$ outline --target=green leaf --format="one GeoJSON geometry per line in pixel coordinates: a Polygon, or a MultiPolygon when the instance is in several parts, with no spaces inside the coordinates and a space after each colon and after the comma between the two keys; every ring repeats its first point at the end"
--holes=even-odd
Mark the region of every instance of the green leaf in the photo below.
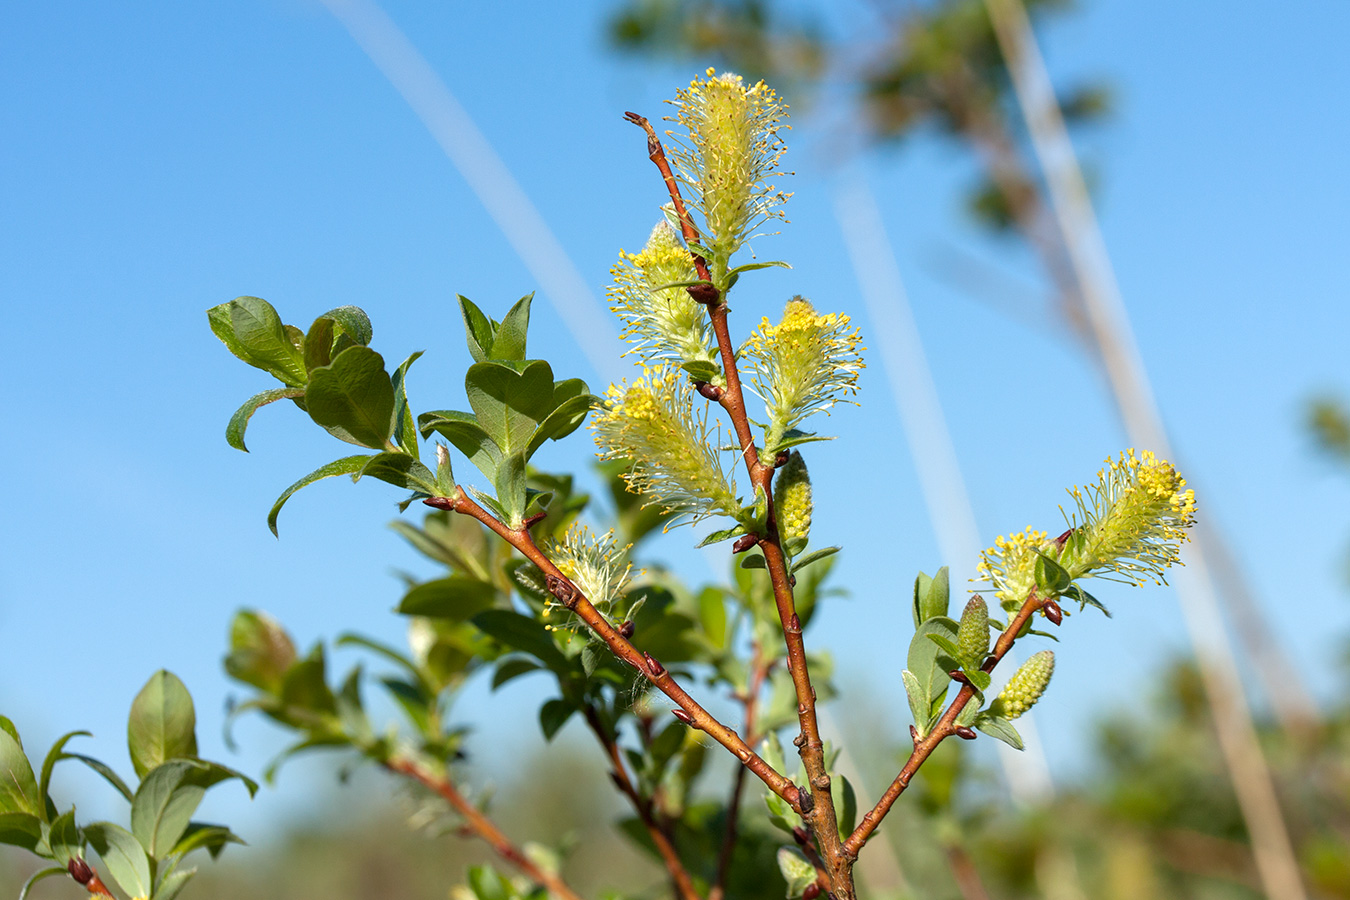
{"type": "Polygon", "coordinates": [[[266,391],[256,394],[243,404],[231,417],[226,430],[226,439],[229,446],[248,453],[244,440],[245,431],[252,416],[261,406],[283,399],[301,397],[305,394],[303,389],[294,387],[285,387],[266,391]]]}
{"type": "Polygon", "coordinates": [[[704,638],[708,641],[710,646],[720,649],[726,645],[728,627],[726,603],[720,590],[710,588],[704,590],[699,597],[699,620],[704,638]]]}
{"type": "Polygon", "coordinates": [[[152,858],[158,860],[167,855],[182,836],[192,816],[204,797],[205,787],[188,782],[188,776],[200,766],[192,760],[175,759],[157,766],[146,774],[136,792],[131,809],[131,831],[140,844],[152,858]]]}
{"type": "Polygon", "coordinates": [[[1080,603],[1080,611],[1091,605],[1109,618],[1113,615],[1100,601],[1077,584],[1071,584],[1063,591],[1063,596],[1067,597],[1080,603]]]}
{"type": "Polygon", "coordinates": [[[456,576],[425,582],[414,587],[404,596],[396,611],[401,614],[457,621],[464,621],[492,607],[496,599],[496,588],[490,583],[466,576],[456,576]]]}
{"type": "Polygon", "coordinates": [[[197,872],[195,868],[173,871],[162,878],[159,885],[154,894],[154,900],[173,900],[187,883],[197,872]]]}
{"type": "Polygon", "coordinates": [[[304,398],[308,413],[315,422],[342,440],[376,449],[385,449],[393,430],[393,416],[395,404],[394,387],[380,354],[366,347],[356,346],[338,355],[329,365],[315,369],[310,375],[304,398]]]}
{"type": "Polygon", "coordinates": [[[930,579],[926,590],[922,596],[918,597],[918,608],[921,620],[925,622],[935,617],[947,617],[949,606],[949,581],[948,568],[944,566],[930,579]]]}
{"type": "Polygon", "coordinates": [[[62,758],[80,761],[99,774],[106,780],[129,802],[133,799],[133,792],[114,770],[98,759],[81,754],[69,753],[63,753],[62,758]]]}
{"type": "Polygon", "coordinates": [[[584,421],[591,409],[599,402],[599,398],[585,392],[587,386],[577,378],[557,383],[553,399],[559,403],[538,427],[531,438],[526,451],[527,458],[532,456],[546,440],[559,440],[575,431],[584,421]],[[582,392],[559,401],[558,395],[564,386],[569,386],[574,382],[579,383],[582,392]]]}
{"type": "Polygon", "coordinates": [[[498,502],[505,515],[504,523],[514,529],[522,527],[528,500],[525,457],[523,452],[517,451],[505,456],[498,470],[495,482],[498,502]]]}
{"type": "Polygon", "coordinates": [[[413,682],[386,676],[379,679],[381,684],[399,705],[419,732],[425,735],[429,733],[431,724],[430,711],[435,701],[435,697],[427,691],[421,680],[413,682]]]}
{"type": "Polygon", "coordinates": [[[143,778],[150,770],[171,759],[194,759],[198,753],[195,732],[195,712],[190,694],[181,681],[173,674],[161,669],[152,676],[133,701],[128,722],[128,743],[133,766],[138,776],[143,778]]]}
{"type": "Polygon", "coordinates": [[[556,734],[576,710],[575,705],[568,701],[560,698],[554,698],[546,702],[540,709],[539,716],[541,729],[547,741],[551,741],[556,734]]]}
{"type": "Polygon", "coordinates": [[[0,730],[0,813],[26,813],[45,818],[46,810],[32,767],[20,743],[6,730],[0,730]]]}
{"type": "Polygon", "coordinates": [[[524,360],[526,356],[527,333],[530,316],[530,310],[533,293],[521,298],[511,309],[496,328],[493,337],[489,358],[499,360],[524,360]]]}
{"type": "Polygon", "coordinates": [[[914,624],[916,630],[925,620],[922,609],[932,583],[931,577],[920,571],[916,577],[913,592],[913,600],[912,609],[914,624]]]}
{"type": "Polygon", "coordinates": [[[406,389],[406,374],[411,365],[424,354],[419,350],[406,358],[393,373],[391,380],[395,395],[395,405],[393,413],[392,431],[395,442],[404,450],[414,456],[418,456],[417,430],[411,410],[408,404],[406,389]]]}
{"type": "Polygon", "coordinates": [[[203,848],[207,849],[213,858],[218,856],[221,850],[228,843],[245,844],[245,842],[226,827],[199,822],[190,822],[181,840],[173,848],[172,855],[180,858],[195,850],[203,848]]]}
{"type": "Polygon", "coordinates": [[[422,413],[418,418],[419,427],[424,437],[434,432],[443,436],[462,453],[490,480],[494,480],[502,458],[502,452],[472,414],[451,410],[422,413]]]}
{"type": "Polygon", "coordinates": [[[398,487],[433,496],[437,494],[436,476],[414,456],[400,451],[386,451],[367,458],[367,462],[357,472],[353,473],[353,480],[358,480],[363,477],[372,477],[398,487]]]}
{"type": "Polygon", "coordinates": [[[230,651],[224,662],[227,673],[233,678],[273,695],[279,691],[285,673],[297,658],[294,643],[281,625],[269,615],[260,611],[240,610],[232,621],[230,631],[230,651]]]}
{"type": "Polygon", "coordinates": [[[979,668],[969,668],[963,670],[967,678],[978,691],[982,692],[988,689],[992,681],[991,675],[979,668]]]}
{"type": "Polygon", "coordinates": [[[492,438],[504,454],[527,449],[536,430],[554,409],[554,386],[552,369],[545,361],[537,360],[523,364],[519,372],[500,361],[475,363],[466,374],[466,393],[480,425],[492,438]]]}
{"type": "Polygon", "coordinates": [[[816,882],[817,876],[814,866],[797,850],[786,846],[779,849],[776,857],[779,869],[786,883],[786,897],[790,899],[801,897],[807,888],[816,882]]]}
{"type": "Polygon", "coordinates": [[[902,678],[905,688],[914,724],[921,739],[927,736],[926,725],[930,715],[931,703],[928,695],[928,691],[911,670],[906,669],[902,673],[902,678]]]}
{"type": "Polygon", "coordinates": [[[361,470],[372,457],[368,455],[354,455],[333,461],[315,470],[289,486],[274,503],[268,515],[268,526],[274,535],[278,535],[277,526],[277,518],[282,508],[292,495],[307,486],[323,479],[345,474],[349,475],[361,470]]]}
{"type": "Polygon", "coordinates": [[[820,436],[815,433],[809,433],[794,429],[790,429],[775,443],[772,449],[776,452],[812,442],[833,441],[837,438],[830,436],[820,436]]]}
{"type": "Polygon", "coordinates": [[[738,275],[745,272],[763,269],[771,267],[779,267],[791,270],[792,266],[783,261],[768,261],[762,262],[749,263],[734,267],[728,271],[727,275],[738,275]]]}
{"type": "Polygon", "coordinates": [[[368,346],[373,336],[373,330],[367,314],[356,306],[343,306],[331,310],[316,318],[304,340],[304,355],[307,368],[311,370],[329,364],[336,355],[354,345],[368,346]]]}
{"type": "Polygon", "coordinates": [[[794,573],[817,561],[829,557],[843,549],[838,546],[831,546],[813,552],[794,561],[789,572],[794,573]]]}
{"type": "Polygon", "coordinates": [[[521,657],[508,657],[499,662],[493,676],[491,686],[494,691],[503,685],[516,678],[542,669],[537,663],[529,659],[521,657]]]}
{"type": "Polygon", "coordinates": [[[493,609],[478,614],[470,620],[478,629],[508,647],[525,652],[537,658],[553,671],[563,673],[572,669],[571,664],[558,648],[551,635],[542,624],[533,619],[511,610],[493,609]]]}
{"type": "Polygon", "coordinates": [[[476,363],[485,361],[490,358],[496,330],[495,325],[474,303],[462,295],[458,295],[462,315],[464,322],[469,350],[472,358],[476,363]]]}
{"type": "Polygon", "coordinates": [[[0,812],[0,844],[7,844],[33,851],[42,840],[42,821],[37,815],[26,812],[0,812]]]}
{"type": "Polygon", "coordinates": [[[767,569],[766,562],[762,554],[758,552],[746,553],[742,558],[740,564],[740,569],[767,569]]]}
{"type": "Polygon", "coordinates": [[[21,741],[18,730],[11,720],[0,714],[0,729],[9,734],[15,741],[21,745],[21,741]]]}
{"type": "Polygon", "coordinates": [[[43,798],[44,810],[48,803],[50,781],[55,764],[64,757],[63,750],[66,743],[71,739],[77,736],[91,736],[90,732],[84,731],[71,731],[62,736],[52,745],[42,765],[38,782],[38,797],[43,798]]]}
{"type": "Polygon", "coordinates": [[[355,646],[364,648],[398,665],[415,678],[420,678],[421,674],[419,669],[412,659],[391,647],[375,640],[358,634],[346,633],[338,637],[335,641],[335,645],[340,647],[355,646]]]}
{"type": "Polygon", "coordinates": [[[326,663],[323,645],[317,643],[307,656],[294,664],[287,670],[281,688],[281,698],[285,704],[323,714],[332,714],[336,712],[336,700],[326,681],[326,663]]]}
{"type": "Polygon", "coordinates": [[[250,365],[268,372],[290,386],[299,387],[305,383],[305,371],[303,354],[295,348],[274,308],[263,299],[245,296],[207,310],[208,320],[212,331],[236,357],[250,365]]]}
{"type": "Polygon", "coordinates": [[[908,652],[907,668],[916,678],[930,705],[938,703],[945,696],[950,679],[947,672],[957,667],[955,661],[940,654],[938,645],[928,637],[934,633],[955,642],[958,624],[945,617],[938,616],[925,621],[916,631],[908,652]]]}
{"type": "Polygon", "coordinates": [[[716,364],[707,360],[692,360],[681,363],[681,369],[690,375],[693,380],[700,382],[712,382],[720,376],[721,368],[716,364]]]}
{"type": "Polygon", "coordinates": [[[1017,750],[1024,750],[1024,744],[1020,735],[1007,718],[984,711],[975,718],[974,727],[987,735],[1002,741],[1017,750]]]}
{"type": "Polygon", "coordinates": [[[1072,581],[1070,574],[1056,561],[1037,549],[1038,557],[1035,570],[1036,583],[1046,592],[1056,595],[1062,594],[1070,585],[1072,581]]]}
{"type": "Polygon", "coordinates": [[[707,535],[696,547],[701,548],[746,534],[746,530],[744,524],[738,524],[730,528],[715,531],[707,535]]]}
{"type": "Polygon", "coordinates": [[[956,662],[960,662],[960,653],[956,642],[942,634],[929,632],[926,636],[935,643],[956,662]]]}
{"type": "Polygon", "coordinates": [[[18,900],[25,900],[32,888],[40,881],[50,877],[69,874],[65,866],[43,868],[35,873],[24,883],[19,892],[18,896],[18,900]]]}
{"type": "Polygon", "coordinates": [[[145,851],[133,835],[124,828],[109,822],[98,822],[85,827],[85,835],[89,843],[100,856],[116,883],[133,898],[144,898],[150,895],[152,883],[149,864],[145,851]]]}
{"type": "Polygon", "coordinates": [[[835,775],[832,780],[832,797],[836,812],[837,822],[841,838],[846,840],[855,827],[858,808],[855,790],[847,778],[842,775],[835,775]]]}

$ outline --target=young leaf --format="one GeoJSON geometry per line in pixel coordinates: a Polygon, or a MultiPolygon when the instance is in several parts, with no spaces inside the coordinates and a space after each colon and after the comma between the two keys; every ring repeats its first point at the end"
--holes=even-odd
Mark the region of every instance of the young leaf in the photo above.
{"type": "Polygon", "coordinates": [[[745,525],[738,524],[730,528],[714,531],[707,535],[697,546],[700,549],[707,546],[737,537],[746,533],[745,525]]]}
{"type": "Polygon", "coordinates": [[[211,329],[233,354],[250,365],[268,372],[289,386],[298,387],[305,384],[306,374],[302,352],[296,348],[274,308],[267,301],[255,297],[243,296],[207,310],[211,329]]]}
{"type": "Polygon", "coordinates": [[[551,741],[556,734],[576,710],[575,705],[561,698],[552,698],[541,707],[539,714],[541,728],[546,740],[551,741]]]}
{"type": "Polygon", "coordinates": [[[0,844],[7,844],[33,851],[42,840],[42,821],[37,815],[25,812],[0,812],[0,844]]]}
{"type": "Polygon", "coordinates": [[[198,753],[195,732],[195,712],[190,694],[181,681],[173,674],[161,669],[152,676],[133,701],[128,721],[128,743],[133,766],[138,776],[143,778],[150,770],[171,759],[194,759],[198,753]]]}
{"type": "Polygon", "coordinates": [[[944,566],[937,571],[930,581],[924,596],[920,598],[919,609],[923,622],[939,616],[947,617],[949,606],[949,577],[948,568],[944,566]]]}
{"type": "Polygon", "coordinates": [[[496,328],[493,337],[489,358],[500,360],[524,360],[526,356],[527,333],[530,315],[530,309],[533,295],[532,293],[520,299],[511,309],[496,328]]]}
{"type": "Polygon", "coordinates": [[[1023,740],[1015,728],[1007,718],[983,711],[974,719],[974,727],[978,730],[1007,744],[1017,750],[1024,750],[1023,740]]]}
{"type": "Polygon", "coordinates": [[[842,775],[835,775],[832,780],[832,796],[836,812],[837,822],[841,838],[846,840],[855,827],[857,815],[857,800],[855,790],[847,778],[842,775]]]}
{"type": "Polygon", "coordinates": [[[253,396],[234,413],[227,425],[226,434],[227,443],[232,447],[248,453],[244,440],[245,431],[252,415],[262,406],[282,399],[303,397],[304,389],[293,387],[286,387],[262,392],[253,396]]]}
{"type": "Polygon", "coordinates": [[[25,900],[33,887],[40,881],[46,878],[55,876],[68,875],[68,869],[64,866],[43,868],[32,875],[22,886],[18,895],[18,900],[25,900]]]}
{"type": "Polygon", "coordinates": [[[494,480],[503,455],[501,450],[472,414],[451,410],[422,413],[418,418],[419,427],[424,437],[434,432],[443,436],[462,453],[490,480],[494,480]]]}
{"type": "Polygon", "coordinates": [[[361,470],[372,457],[369,455],[356,455],[338,459],[319,468],[289,486],[274,503],[268,515],[268,526],[274,535],[278,535],[277,520],[279,513],[291,496],[301,489],[322,479],[345,474],[352,474],[361,470]]]}
{"type": "Polygon", "coordinates": [[[786,846],[779,849],[777,856],[778,867],[787,885],[786,895],[788,899],[801,897],[807,888],[815,883],[817,876],[814,866],[796,850],[786,846]]]}
{"type": "Polygon", "coordinates": [[[546,361],[537,360],[522,364],[519,370],[499,361],[477,363],[470,367],[466,376],[466,393],[480,425],[491,437],[504,454],[527,449],[535,431],[554,409],[554,385],[552,369],[546,361]]]}
{"type": "Polygon", "coordinates": [[[63,753],[62,759],[73,759],[83,763],[103,777],[110,784],[129,802],[133,799],[133,792],[114,770],[101,761],[83,754],[63,753]]]}
{"type": "Polygon", "coordinates": [[[1063,596],[1067,597],[1080,603],[1080,611],[1091,605],[1110,619],[1113,615],[1100,601],[1077,584],[1070,584],[1064,591],[1063,596]]]}
{"type": "Polygon", "coordinates": [[[499,662],[493,676],[491,686],[494,691],[508,682],[531,672],[541,670],[541,666],[529,659],[522,657],[508,657],[499,662]]]}
{"type": "Polygon", "coordinates": [[[409,368],[424,352],[418,351],[406,358],[393,373],[391,380],[395,395],[395,405],[393,413],[392,432],[395,442],[405,451],[414,456],[418,456],[417,430],[411,410],[408,403],[406,389],[406,375],[409,368]]]}
{"type": "Polygon", "coordinates": [[[112,878],[132,898],[144,898],[150,896],[152,884],[149,862],[143,848],[133,835],[124,828],[109,822],[98,822],[85,827],[85,837],[106,865],[112,878]]]}
{"type": "Polygon", "coordinates": [[[955,661],[940,654],[938,645],[928,636],[938,635],[952,641],[956,639],[957,623],[944,617],[933,617],[919,626],[910,645],[907,661],[907,668],[914,675],[930,705],[939,701],[945,696],[950,680],[947,672],[956,667],[955,661]]]}
{"type": "Polygon", "coordinates": [[[214,859],[227,843],[244,844],[246,843],[226,827],[199,822],[190,822],[183,836],[170,853],[174,856],[180,858],[197,849],[206,848],[214,859]]]}
{"type": "Polygon", "coordinates": [[[478,614],[470,620],[481,631],[508,647],[528,653],[537,658],[555,672],[564,673],[571,669],[571,664],[558,648],[549,632],[536,620],[511,610],[493,609],[478,614]]]}
{"type": "Polygon", "coordinates": [[[192,761],[176,759],[157,766],[144,777],[134,796],[130,817],[132,833],[151,858],[158,860],[167,855],[182,836],[192,816],[205,794],[205,787],[187,782],[187,776],[199,765],[192,761]]]}
{"type": "Polygon", "coordinates": [[[498,501],[505,515],[505,524],[513,528],[521,528],[529,501],[529,493],[526,481],[526,465],[524,452],[516,451],[506,455],[498,469],[495,484],[498,501]]]}
{"type": "Polygon", "coordinates": [[[584,421],[590,410],[599,402],[599,398],[585,392],[587,386],[578,379],[558,382],[553,398],[558,404],[537,428],[529,443],[526,452],[527,457],[533,456],[546,440],[559,440],[575,431],[584,421]],[[570,386],[571,382],[579,382],[581,393],[560,400],[558,395],[565,384],[570,386]]]}
{"type": "Polygon", "coordinates": [[[926,727],[930,712],[931,701],[928,696],[928,691],[911,670],[906,669],[902,673],[902,677],[915,726],[918,730],[920,739],[927,736],[926,727]]]}
{"type": "Polygon", "coordinates": [[[496,599],[496,588],[490,583],[466,576],[456,576],[425,582],[414,587],[405,595],[397,609],[400,614],[458,621],[465,621],[492,607],[496,599]]]}
{"type": "Polygon", "coordinates": [[[795,573],[809,565],[815,562],[833,555],[843,549],[837,546],[833,546],[820,549],[809,554],[794,561],[791,567],[791,573],[795,573]]]}
{"type": "Polygon", "coordinates": [[[471,300],[459,294],[458,298],[465,327],[468,346],[472,359],[477,363],[489,359],[495,336],[496,326],[471,300]]]}
{"type": "Polygon", "coordinates": [[[38,783],[38,796],[43,799],[43,803],[50,811],[49,787],[52,774],[55,764],[65,757],[63,750],[66,743],[71,739],[77,736],[91,736],[90,732],[84,731],[71,731],[59,738],[48,751],[41,768],[38,783]]]}
{"type": "Polygon", "coordinates": [[[315,422],[342,440],[376,449],[385,449],[393,432],[393,416],[395,405],[394,387],[380,354],[366,347],[357,346],[341,353],[329,365],[316,369],[310,374],[304,397],[308,413],[315,422]]]}
{"type": "Polygon", "coordinates": [[[1045,592],[1054,595],[1061,594],[1070,586],[1072,579],[1069,573],[1056,561],[1037,549],[1038,557],[1035,569],[1036,582],[1045,592]]]}
{"type": "Polygon", "coordinates": [[[162,877],[154,895],[154,900],[173,900],[181,891],[185,884],[197,873],[195,868],[172,871],[162,877]]]}
{"type": "Polygon", "coordinates": [[[0,813],[25,813],[46,818],[46,808],[30,763],[19,742],[6,730],[0,730],[0,813]]]}
{"type": "Polygon", "coordinates": [[[436,476],[414,456],[404,452],[388,451],[371,456],[361,469],[353,474],[353,479],[358,480],[363,477],[372,477],[396,486],[431,496],[435,496],[437,492],[436,476]]]}
{"type": "Polygon", "coordinates": [[[233,619],[230,630],[230,651],[225,660],[225,669],[231,677],[272,694],[279,692],[284,674],[296,660],[295,646],[288,634],[276,620],[261,611],[241,610],[233,619]]]}

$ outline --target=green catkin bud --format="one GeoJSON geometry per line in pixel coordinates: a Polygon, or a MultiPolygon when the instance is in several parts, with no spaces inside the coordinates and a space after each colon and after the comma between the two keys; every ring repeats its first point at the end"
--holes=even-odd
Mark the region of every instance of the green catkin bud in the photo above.
{"type": "Polygon", "coordinates": [[[990,630],[987,604],[981,596],[977,595],[971,598],[963,611],[958,628],[957,645],[963,663],[977,667],[983,662],[989,651],[990,630]]]}
{"type": "Polygon", "coordinates": [[[804,461],[799,452],[794,451],[777,475],[774,492],[774,501],[780,538],[791,553],[799,552],[807,545],[813,509],[811,481],[804,461]]]}
{"type": "Polygon", "coordinates": [[[1050,650],[1043,650],[1033,655],[1017,670],[999,695],[991,710],[1009,719],[1016,719],[1032,708],[1042,695],[1048,685],[1054,670],[1054,653],[1050,650]]]}

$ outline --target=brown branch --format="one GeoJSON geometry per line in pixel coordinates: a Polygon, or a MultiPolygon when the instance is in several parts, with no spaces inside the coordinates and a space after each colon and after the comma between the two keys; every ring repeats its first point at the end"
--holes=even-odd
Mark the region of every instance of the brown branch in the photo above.
{"type": "MultiPolygon", "coordinates": [[[[727,807],[727,815],[723,842],[718,861],[715,879],[709,893],[708,900],[722,900],[737,838],[738,818],[743,789],[745,770],[742,766],[736,771],[727,807]]],[[[759,696],[772,663],[764,661],[761,647],[757,641],[753,647],[750,665],[750,673],[745,694],[741,697],[745,710],[743,729],[745,740],[753,745],[757,739],[756,724],[759,696]]]]}
{"type": "MultiPolygon", "coordinates": [[[[840,900],[855,900],[851,871],[855,856],[844,852],[831,793],[831,778],[826,768],[809,671],[789,573],[776,524],[772,498],[773,466],[762,464],[752,435],[727,320],[728,308],[716,289],[689,288],[690,297],[707,305],[719,348],[726,385],[718,401],[730,416],[753,488],[764,493],[768,507],[765,534],[758,540],[768,568],[787,653],[788,665],[798,700],[800,734],[796,740],[811,799],[801,810],[802,819],[810,824],[830,875],[832,891],[840,900]]],[[[647,132],[649,156],[661,172],[687,241],[698,237],[660,143],[647,120],[631,112],[626,117],[647,132]]],[[[706,263],[693,250],[690,255],[701,278],[706,277],[706,263]]]]}
{"type": "Polygon", "coordinates": [[[448,778],[435,774],[408,757],[395,756],[383,764],[389,770],[411,778],[447,801],[463,818],[468,828],[489,844],[497,854],[536,883],[548,889],[550,893],[562,900],[582,900],[579,896],[563,882],[559,876],[546,871],[534,863],[501,832],[488,818],[462,795],[448,778]]]}
{"type": "Polygon", "coordinates": [[[480,521],[542,570],[552,593],[603,640],[616,657],[641,672],[653,685],[674,702],[687,719],[686,724],[703,731],[735,755],[739,761],[796,811],[800,811],[799,790],[791,781],[775,770],[732,729],[722,724],[684,690],[655,658],[639,650],[613,626],[540,550],[528,532],[509,528],[491,515],[468,496],[458,485],[455,497],[428,498],[423,502],[433,507],[468,515],[480,521]]]}
{"type": "MultiPolygon", "coordinates": [[[[844,843],[844,851],[854,858],[898,798],[909,785],[913,776],[942,741],[957,732],[956,720],[974,695],[976,689],[968,683],[962,687],[933,730],[921,740],[916,741],[911,755],[893,782],[873,808],[865,814],[857,827],[844,843]]],[[[990,655],[981,667],[983,671],[989,672],[1006,656],[1016,640],[1019,633],[1035,613],[1048,602],[1033,592],[998,638],[990,655]]]]}
{"type": "MultiPolygon", "coordinates": [[[[646,828],[670,876],[678,897],[684,900],[701,900],[688,872],[684,866],[673,843],[672,837],[657,820],[651,799],[641,795],[628,774],[617,742],[605,727],[593,705],[588,703],[583,710],[587,723],[604,749],[611,765],[611,776],[616,786],[629,800],[639,819],[646,828]]],[[[745,772],[744,766],[737,769],[737,778],[745,772]]]]}

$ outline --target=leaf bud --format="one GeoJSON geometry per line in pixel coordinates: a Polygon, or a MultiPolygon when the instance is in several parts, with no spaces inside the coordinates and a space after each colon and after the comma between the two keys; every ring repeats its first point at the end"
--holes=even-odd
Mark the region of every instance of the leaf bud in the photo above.
{"type": "Polygon", "coordinates": [[[957,637],[957,645],[961,658],[960,662],[973,667],[980,667],[989,651],[990,631],[988,608],[984,599],[978,595],[973,595],[967,604],[960,619],[957,637]]]}
{"type": "Polygon", "coordinates": [[[786,550],[793,553],[799,552],[806,547],[809,537],[813,508],[812,489],[808,471],[800,453],[794,451],[788,460],[780,469],[775,481],[774,500],[780,537],[786,550]]]}
{"type": "Polygon", "coordinates": [[[78,883],[82,885],[88,885],[95,875],[89,865],[82,859],[78,857],[72,857],[68,862],[67,869],[72,878],[78,883]]]}
{"type": "Polygon", "coordinates": [[[1030,657],[1014,674],[996,700],[992,710],[1010,720],[1017,718],[1032,708],[1042,695],[1048,685],[1054,670],[1054,653],[1050,650],[1043,650],[1030,657]]]}

